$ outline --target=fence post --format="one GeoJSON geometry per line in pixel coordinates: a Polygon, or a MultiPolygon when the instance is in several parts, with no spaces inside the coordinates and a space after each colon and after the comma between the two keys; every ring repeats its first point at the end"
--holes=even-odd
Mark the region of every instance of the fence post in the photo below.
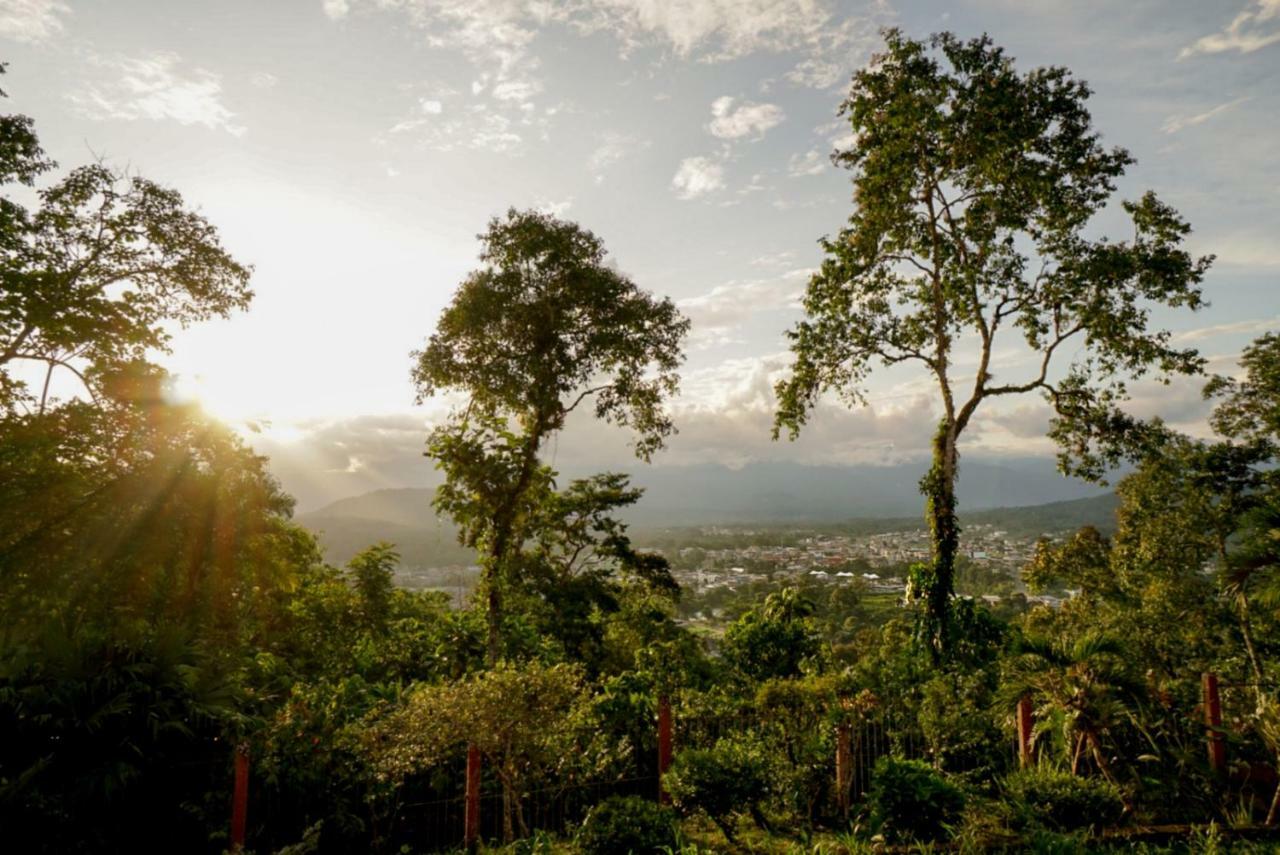
{"type": "Polygon", "coordinates": [[[1202,688],[1205,723],[1208,730],[1207,743],[1210,767],[1216,775],[1226,774],[1226,748],[1222,732],[1222,718],[1218,679],[1217,674],[1205,671],[1202,675],[1202,688]]]}
{"type": "Polygon", "coordinates": [[[1033,722],[1033,709],[1030,695],[1023,695],[1019,700],[1017,706],[1017,726],[1018,752],[1020,768],[1028,768],[1033,762],[1032,738],[1033,722]]]}
{"type": "Polygon", "coordinates": [[[669,698],[665,695],[660,695],[658,699],[658,795],[660,804],[670,804],[670,798],[663,783],[663,777],[670,767],[672,758],[672,718],[669,698]]]}
{"type": "Polygon", "coordinates": [[[851,726],[847,723],[836,724],[836,786],[837,806],[842,816],[847,819],[850,805],[850,789],[853,775],[851,741],[851,726]]]}
{"type": "Polygon", "coordinates": [[[468,743],[466,769],[464,825],[464,844],[469,852],[475,852],[478,845],[480,826],[480,804],[481,756],[478,747],[468,743]]]}
{"type": "Polygon", "coordinates": [[[246,836],[248,788],[249,776],[249,747],[247,742],[242,742],[235,748],[234,769],[234,784],[230,834],[231,852],[239,852],[243,850],[246,836]]]}

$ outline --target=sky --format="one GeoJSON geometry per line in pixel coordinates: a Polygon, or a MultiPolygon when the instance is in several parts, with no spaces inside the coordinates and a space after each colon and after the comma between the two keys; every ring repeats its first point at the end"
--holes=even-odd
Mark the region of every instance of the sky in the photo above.
{"type": "MultiPolygon", "coordinates": [[[[693,321],[680,396],[672,405],[679,433],[657,464],[788,462],[812,464],[891,463],[923,458],[937,410],[927,378],[909,369],[876,372],[865,409],[825,403],[798,442],[771,442],[772,384],[788,365],[784,331],[801,317],[797,299],[821,255],[817,240],[838,230],[851,212],[849,175],[828,160],[849,133],[836,114],[852,72],[869,61],[887,25],[918,37],[946,29],[966,37],[987,33],[1025,68],[1062,64],[1091,84],[1094,122],[1107,144],[1123,145],[1138,159],[1118,188],[1125,199],[1153,188],[1191,222],[1193,250],[1218,256],[1203,286],[1211,305],[1199,313],[1156,312],[1153,319],[1210,357],[1210,369],[1231,374],[1240,348],[1280,320],[1280,0],[868,2],[809,0],[258,0],[0,0],[0,60],[8,61],[6,108],[32,116],[47,150],[65,168],[98,158],[175,187],[215,225],[235,258],[253,264],[255,300],[246,313],[174,332],[172,354],[160,359],[211,412],[239,428],[306,508],[378,487],[420,485],[433,476],[421,453],[426,430],[448,403],[414,404],[409,352],[422,345],[460,280],[476,265],[477,233],[509,207],[544,209],[580,223],[602,237],[615,263],[644,289],[671,297],[693,321]]],[[[1048,455],[1046,407],[1036,398],[984,406],[963,447],[966,455],[997,458],[1048,455]]],[[[617,466],[627,461],[627,436],[613,427],[575,423],[551,451],[562,468],[617,466]]],[[[1199,433],[1207,410],[1195,381],[1135,388],[1133,410],[1199,433]]],[[[997,369],[1010,379],[1031,368],[1015,347],[998,353],[997,369]]]]}

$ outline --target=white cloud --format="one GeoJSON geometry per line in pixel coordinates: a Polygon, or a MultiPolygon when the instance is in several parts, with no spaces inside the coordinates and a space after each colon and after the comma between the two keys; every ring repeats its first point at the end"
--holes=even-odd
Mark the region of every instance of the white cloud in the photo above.
{"type": "Polygon", "coordinates": [[[41,43],[60,33],[64,26],[61,16],[69,15],[71,11],[67,5],[59,0],[0,0],[0,36],[24,43],[41,43]]]}
{"type": "Polygon", "coordinates": [[[775,52],[799,51],[812,55],[816,63],[822,58],[848,55],[871,45],[880,26],[892,16],[887,4],[881,0],[864,4],[855,10],[820,0],[587,0],[573,22],[586,31],[601,29],[612,31],[628,50],[654,40],[671,48],[678,55],[712,62],[733,59],[760,51],[775,52]]]}
{"type": "Polygon", "coordinates": [[[440,100],[423,98],[419,102],[419,108],[424,114],[433,115],[438,115],[442,113],[443,109],[443,105],[440,100]]]}
{"type": "Polygon", "coordinates": [[[830,166],[830,161],[821,149],[814,149],[802,155],[792,155],[788,165],[789,174],[794,177],[812,176],[824,173],[830,166]]]}
{"type": "Polygon", "coordinates": [[[1272,318],[1232,322],[1213,325],[1183,331],[1176,334],[1172,337],[1172,341],[1179,344],[1212,338],[1220,335],[1249,334],[1262,333],[1280,329],[1280,316],[1272,318]]]}
{"type": "Polygon", "coordinates": [[[753,267],[775,267],[784,266],[790,263],[794,257],[794,253],[790,251],[781,251],[783,252],[772,253],[761,255],[754,258],[749,262],[753,267]]]}
{"type": "Polygon", "coordinates": [[[734,282],[719,286],[704,294],[680,300],[677,305],[692,322],[691,345],[699,349],[742,341],[742,326],[748,319],[761,313],[775,314],[783,309],[797,309],[807,281],[814,271],[807,269],[794,269],[779,276],[768,279],[734,282]]]}
{"type": "Polygon", "coordinates": [[[94,63],[114,75],[114,79],[86,85],[82,91],[68,96],[76,109],[88,118],[99,120],[171,120],[183,125],[202,125],[211,129],[221,129],[239,137],[246,129],[234,122],[235,114],[221,102],[222,89],[220,76],[202,69],[182,70],[180,57],[167,51],[140,58],[97,59],[94,63]]]}
{"type": "Polygon", "coordinates": [[[264,89],[274,88],[279,82],[279,78],[275,75],[268,72],[257,72],[251,76],[250,81],[253,86],[257,88],[264,89]]]}
{"type": "Polygon", "coordinates": [[[713,118],[708,127],[709,132],[718,138],[731,140],[753,135],[758,139],[769,130],[782,122],[786,116],[776,104],[747,102],[737,103],[732,96],[723,96],[713,101],[711,109],[713,118]]]}
{"type": "Polygon", "coordinates": [[[491,95],[498,100],[524,102],[528,101],[541,92],[542,86],[540,82],[530,79],[519,79],[500,82],[493,87],[491,95]]]}
{"type": "Polygon", "coordinates": [[[350,9],[349,3],[345,0],[323,0],[323,12],[331,19],[337,20],[343,18],[349,13],[350,9]]]}
{"type": "Polygon", "coordinates": [[[672,186],[677,192],[679,198],[687,200],[694,199],[723,188],[723,166],[706,157],[696,156],[682,160],[672,180],[672,186]]]}
{"type": "Polygon", "coordinates": [[[809,58],[802,61],[785,75],[787,80],[798,85],[806,86],[818,89],[826,89],[844,80],[844,69],[839,63],[823,59],[809,58]]]}
{"type": "Polygon", "coordinates": [[[622,160],[632,151],[640,145],[631,137],[612,131],[601,134],[601,143],[590,155],[587,166],[596,184],[603,183],[606,171],[611,167],[622,160]]]}
{"type": "Polygon", "coordinates": [[[1250,53],[1280,42],[1280,0],[1254,0],[1236,15],[1224,30],[1202,37],[1181,51],[1178,58],[1182,59],[1198,54],[1211,54],[1234,51],[1241,53],[1250,53]]]}
{"type": "Polygon", "coordinates": [[[1218,105],[1206,111],[1197,114],[1172,116],[1166,119],[1162,127],[1162,131],[1167,134],[1175,134],[1184,128],[1204,123],[1215,116],[1250,100],[1252,96],[1244,96],[1218,105]]]}
{"type": "Polygon", "coordinates": [[[563,218],[571,208],[573,204],[573,196],[562,200],[545,202],[537,206],[537,210],[548,215],[559,218],[563,218]]]}

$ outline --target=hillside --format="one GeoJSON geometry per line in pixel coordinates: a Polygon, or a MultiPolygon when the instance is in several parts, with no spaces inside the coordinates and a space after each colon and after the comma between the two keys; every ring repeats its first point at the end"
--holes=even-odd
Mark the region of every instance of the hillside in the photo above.
{"type": "MultiPolygon", "coordinates": [[[[680,494],[676,480],[650,479],[645,499],[627,517],[641,542],[652,539],[667,542],[677,530],[702,525],[785,527],[808,525],[861,534],[920,528],[923,524],[918,494],[908,505],[904,491],[896,491],[888,501],[892,514],[866,513],[867,500],[845,501],[845,495],[857,489],[849,484],[836,494],[834,477],[816,485],[815,493],[826,498],[826,504],[783,487],[754,496],[739,496],[729,507],[697,504],[727,489],[733,478],[722,471],[717,484],[696,489],[695,479],[685,478],[686,490],[680,494]],[[783,503],[783,509],[766,507],[771,499],[783,503]]],[[[342,563],[368,545],[383,539],[397,544],[407,567],[427,567],[474,563],[474,555],[457,544],[453,525],[436,517],[431,507],[433,490],[426,487],[380,490],[342,500],[297,518],[300,524],[318,534],[331,562],[342,563]]],[[[962,523],[995,525],[1019,536],[1051,531],[1067,531],[1091,524],[1107,532],[1114,529],[1115,495],[1109,494],[1007,507],[980,507],[961,513],[962,523]]],[[[987,487],[971,478],[969,493],[962,493],[961,503],[979,503],[968,496],[987,487]]],[[[743,479],[743,490],[752,488],[760,473],[748,473],[743,479]]]]}

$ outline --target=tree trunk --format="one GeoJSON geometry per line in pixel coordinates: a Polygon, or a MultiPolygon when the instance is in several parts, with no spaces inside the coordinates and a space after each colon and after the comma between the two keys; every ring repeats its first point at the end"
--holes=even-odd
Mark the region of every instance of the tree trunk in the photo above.
{"type": "Polygon", "coordinates": [[[933,463],[929,473],[920,481],[920,488],[926,499],[926,517],[932,538],[932,565],[924,579],[919,580],[919,593],[925,601],[927,627],[932,655],[936,662],[944,657],[950,648],[949,629],[949,609],[954,587],[954,569],[959,540],[959,528],[956,515],[955,485],[958,468],[955,426],[944,420],[933,439],[933,463]]]}
{"type": "MultiPolygon", "coordinates": [[[[1271,826],[1275,824],[1277,817],[1278,811],[1280,811],[1280,783],[1277,783],[1266,817],[1264,821],[1264,825],[1271,826]]],[[[1280,768],[1280,757],[1277,757],[1278,764],[1277,768],[1280,768]]]]}
{"type": "Polygon", "coordinates": [[[486,617],[487,629],[486,652],[486,663],[489,668],[493,668],[498,662],[501,652],[501,595],[498,569],[496,565],[485,568],[484,579],[487,590],[487,600],[486,617]]]}
{"type": "MultiPolygon", "coordinates": [[[[1264,681],[1263,672],[1253,639],[1252,626],[1247,594],[1247,579],[1240,586],[1237,596],[1237,610],[1243,641],[1250,666],[1255,682],[1255,695],[1261,708],[1264,692],[1264,681]]],[[[1218,532],[1217,540],[1219,564],[1222,572],[1226,571],[1229,561],[1226,536],[1222,532],[1218,532]]]]}
{"type": "Polygon", "coordinates": [[[502,600],[501,587],[504,583],[518,507],[529,485],[538,462],[537,456],[545,430],[545,418],[540,414],[536,414],[531,420],[531,428],[524,438],[520,473],[495,520],[493,543],[484,576],[487,586],[487,628],[486,665],[491,668],[496,665],[502,653],[502,600]]]}

